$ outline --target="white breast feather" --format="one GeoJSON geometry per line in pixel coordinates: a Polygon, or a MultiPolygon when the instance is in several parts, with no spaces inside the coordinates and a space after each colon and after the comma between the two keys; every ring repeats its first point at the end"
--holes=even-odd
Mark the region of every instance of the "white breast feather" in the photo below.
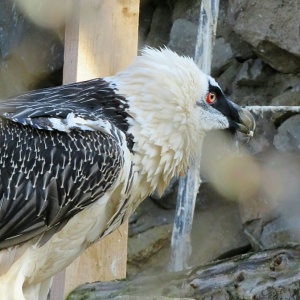
{"type": "Polygon", "coordinates": [[[199,126],[199,116],[196,112],[196,101],[205,95],[208,89],[207,76],[200,71],[191,59],[181,57],[169,50],[155,51],[151,49],[146,49],[142,57],[138,57],[132,65],[123,72],[119,72],[116,76],[106,79],[116,86],[120,94],[126,95],[129,103],[129,113],[134,117],[129,120],[131,126],[129,131],[134,137],[135,144],[133,149],[135,153],[134,161],[140,173],[147,177],[142,181],[149,183],[140,194],[147,194],[157,188],[158,192],[162,193],[172,176],[180,174],[186,170],[190,156],[196,155],[198,142],[203,138],[204,133],[199,126]]]}

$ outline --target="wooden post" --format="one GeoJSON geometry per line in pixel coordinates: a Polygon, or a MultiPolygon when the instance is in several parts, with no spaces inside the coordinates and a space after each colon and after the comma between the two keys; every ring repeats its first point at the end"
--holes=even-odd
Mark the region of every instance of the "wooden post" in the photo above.
{"type": "MultiPolygon", "coordinates": [[[[68,83],[112,75],[131,62],[137,53],[138,29],[139,0],[73,0],[68,3],[72,5],[72,12],[66,26],[65,43],[64,84],[68,83]]],[[[127,247],[127,224],[123,224],[119,229],[88,249],[75,261],[66,269],[65,274],[64,298],[68,295],[70,291],[78,286],[87,282],[104,281],[125,277],[126,273],[127,247]]],[[[61,282],[62,274],[54,279],[54,291],[59,284],[61,290],[63,289],[61,282]]],[[[51,298],[57,300],[63,298],[57,294],[51,291],[51,298]]]]}

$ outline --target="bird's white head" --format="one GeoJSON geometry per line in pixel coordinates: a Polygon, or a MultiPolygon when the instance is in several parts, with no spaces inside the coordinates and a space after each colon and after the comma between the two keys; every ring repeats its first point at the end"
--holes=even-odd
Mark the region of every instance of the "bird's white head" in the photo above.
{"type": "Polygon", "coordinates": [[[133,63],[110,79],[121,94],[125,95],[129,105],[128,111],[131,117],[128,121],[130,125],[130,132],[134,138],[134,151],[138,168],[141,173],[146,175],[145,180],[150,183],[151,187],[157,188],[161,193],[173,175],[182,174],[186,169],[191,158],[196,155],[206,132],[213,129],[225,129],[240,130],[250,135],[254,129],[255,123],[252,115],[241,109],[226,98],[219,86],[213,78],[204,74],[190,58],[181,56],[166,48],[158,50],[147,48],[142,51],[142,56],[138,56],[133,63]]]}

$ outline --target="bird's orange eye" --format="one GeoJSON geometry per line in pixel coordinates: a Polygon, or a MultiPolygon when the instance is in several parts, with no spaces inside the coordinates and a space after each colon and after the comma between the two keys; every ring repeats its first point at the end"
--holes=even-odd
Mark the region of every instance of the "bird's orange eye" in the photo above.
{"type": "Polygon", "coordinates": [[[206,96],[206,101],[208,104],[212,104],[216,102],[217,98],[216,93],[212,92],[209,92],[206,96]]]}

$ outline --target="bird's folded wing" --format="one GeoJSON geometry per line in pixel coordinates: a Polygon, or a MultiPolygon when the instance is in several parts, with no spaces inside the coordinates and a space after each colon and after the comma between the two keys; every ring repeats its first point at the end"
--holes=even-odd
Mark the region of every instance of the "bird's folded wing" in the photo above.
{"type": "Polygon", "coordinates": [[[122,130],[122,126],[127,126],[125,110],[119,109],[120,103],[125,99],[115,94],[105,81],[97,79],[79,84],[75,84],[62,87],[34,92],[5,101],[0,101],[0,248],[8,247],[29,239],[64,223],[81,210],[101,197],[116,181],[124,164],[124,155],[121,144],[126,144],[125,135],[122,130]],[[81,123],[77,126],[71,126],[75,121],[81,123]],[[64,131],[63,125],[69,127],[64,131]]]}

